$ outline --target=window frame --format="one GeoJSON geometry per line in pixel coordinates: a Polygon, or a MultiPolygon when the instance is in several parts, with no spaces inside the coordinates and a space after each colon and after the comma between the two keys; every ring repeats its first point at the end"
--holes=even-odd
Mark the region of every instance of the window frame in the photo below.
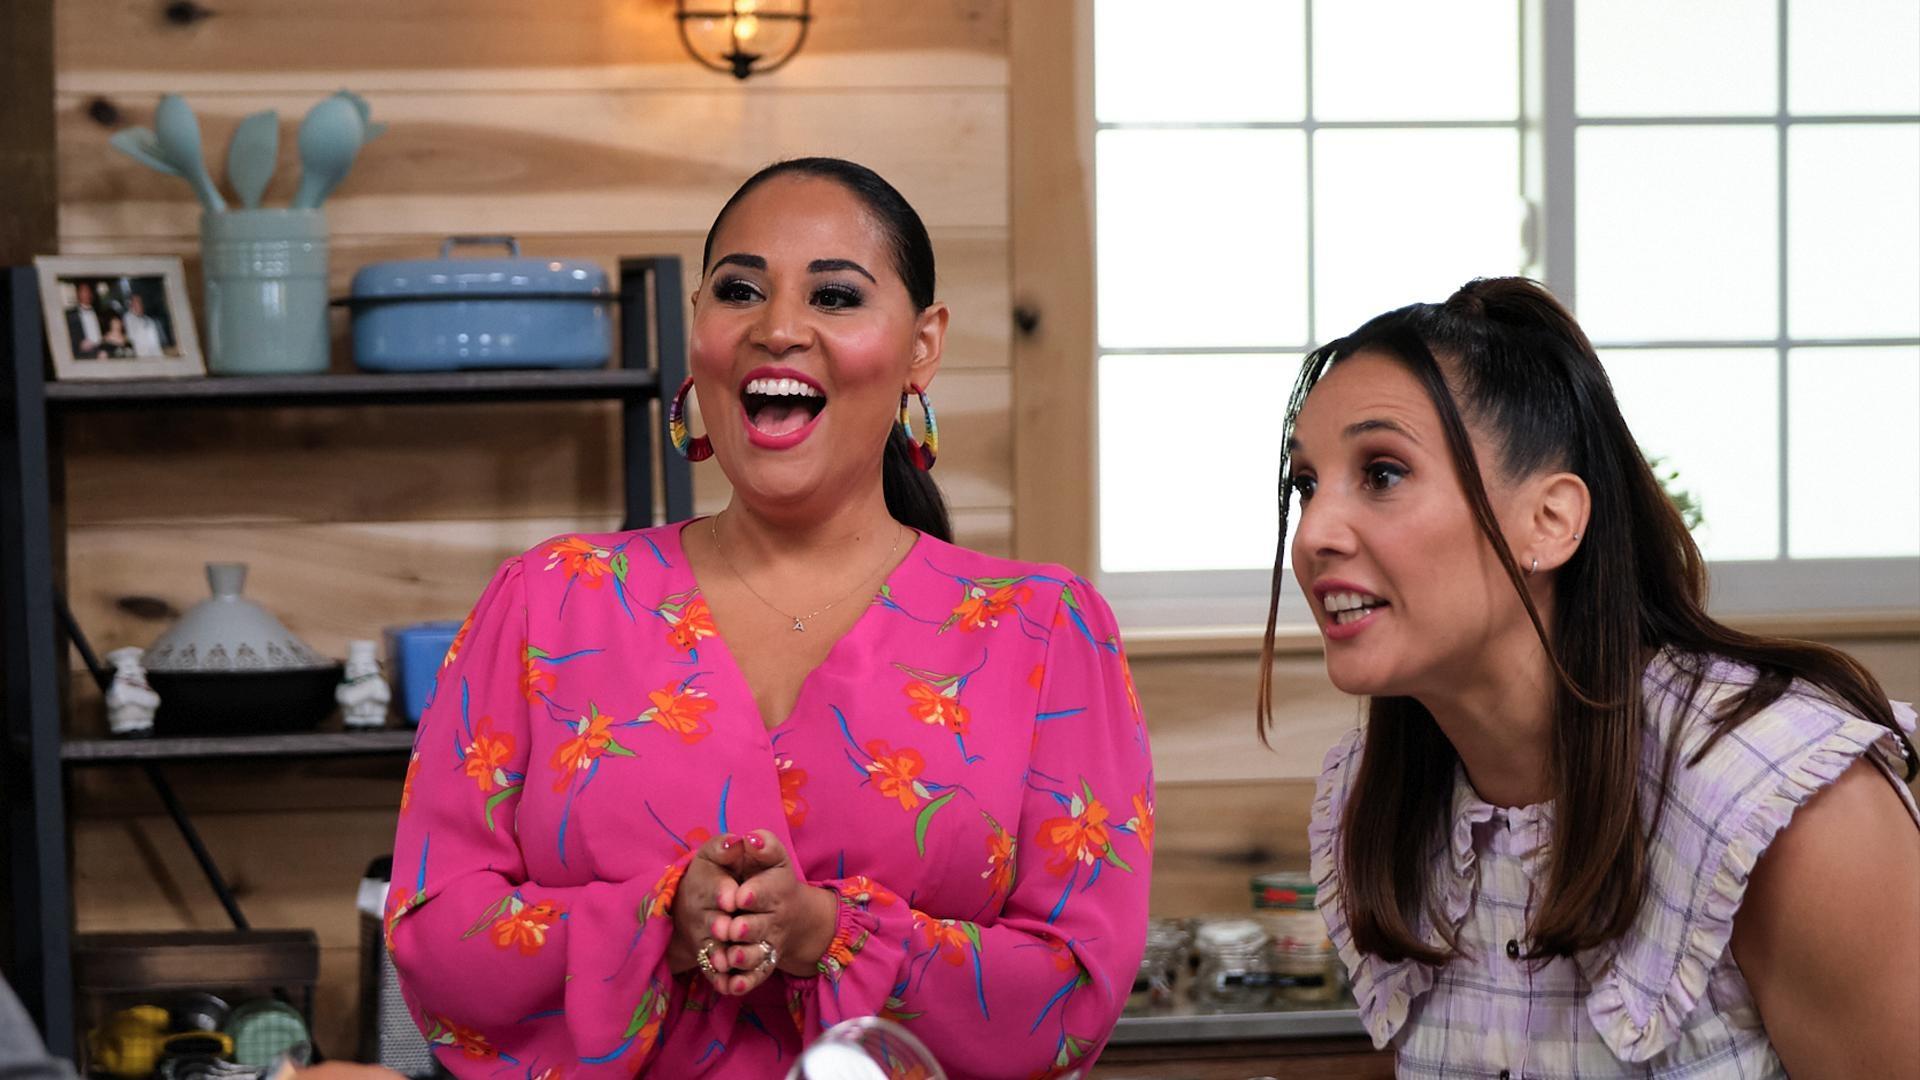
{"type": "MultiPolygon", "coordinates": [[[[1764,620],[1774,626],[1832,621],[1836,614],[1920,623],[1920,558],[1789,558],[1788,350],[1818,346],[1920,346],[1920,338],[1792,338],[1788,333],[1788,132],[1803,124],[1920,122],[1920,114],[1794,115],[1788,110],[1788,0],[1778,0],[1777,107],[1771,116],[1581,117],[1575,110],[1575,0],[1519,0],[1519,112],[1515,121],[1314,121],[1312,108],[1312,0],[1306,0],[1307,97],[1304,120],[1245,124],[1101,124],[1093,111],[1093,0],[1064,0],[1059,4],[1011,5],[1013,146],[1010,157],[1014,210],[1015,384],[1015,554],[1065,563],[1093,577],[1131,631],[1181,640],[1204,633],[1237,640],[1265,620],[1271,570],[1108,572],[1099,569],[1098,374],[1101,355],[1300,351],[1299,343],[1230,349],[1100,348],[1095,321],[1093,134],[1103,128],[1209,127],[1307,130],[1308,347],[1315,345],[1313,131],[1347,128],[1398,129],[1516,128],[1521,136],[1521,191],[1533,209],[1526,267],[1577,311],[1575,142],[1579,128],[1592,126],[1769,125],[1776,129],[1779,264],[1777,334],[1766,340],[1595,341],[1600,349],[1767,347],[1775,350],[1780,408],[1780,554],[1772,559],[1711,562],[1713,611],[1722,617],[1764,620]]],[[[1301,640],[1313,621],[1296,587],[1283,590],[1281,626],[1301,640]]]]}

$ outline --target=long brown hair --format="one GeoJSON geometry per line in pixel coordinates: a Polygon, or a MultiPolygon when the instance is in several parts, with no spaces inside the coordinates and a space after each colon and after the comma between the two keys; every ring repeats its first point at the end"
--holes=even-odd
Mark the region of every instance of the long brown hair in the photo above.
{"type": "MultiPolygon", "coordinates": [[[[1362,351],[1391,356],[1418,378],[1437,411],[1473,516],[1522,600],[1556,675],[1549,783],[1556,809],[1544,897],[1529,926],[1532,957],[1566,956],[1610,942],[1631,927],[1648,889],[1647,839],[1657,831],[1679,742],[1671,738],[1659,761],[1643,761],[1642,679],[1649,659],[1664,649],[1684,667],[1683,699],[1697,695],[1713,658],[1726,658],[1754,669],[1755,680],[1723,703],[1713,717],[1714,731],[1689,766],[1721,737],[1779,698],[1796,679],[1900,738],[1912,770],[1916,759],[1877,681],[1854,659],[1825,645],[1748,635],[1713,620],[1705,611],[1707,564],[1638,448],[1595,351],[1570,313],[1539,284],[1520,277],[1470,281],[1443,304],[1415,304],[1379,316],[1307,356],[1288,405],[1282,442],[1278,540],[1257,711],[1262,740],[1272,725],[1271,676],[1292,481],[1288,446],[1302,403],[1332,364],[1362,351]],[[1492,435],[1502,475],[1517,479],[1549,469],[1577,474],[1588,487],[1592,510],[1580,547],[1555,576],[1555,625],[1544,626],[1495,519],[1464,418],[1492,435]],[[1648,768],[1660,769],[1659,796],[1647,806],[1638,780],[1648,768]],[[1435,354],[1446,356],[1458,387],[1452,390],[1435,354]]],[[[1425,707],[1410,697],[1380,697],[1369,702],[1364,752],[1349,794],[1338,857],[1344,907],[1357,947],[1386,959],[1444,963],[1456,944],[1430,890],[1432,868],[1443,853],[1458,756],[1425,707]],[[1446,944],[1435,948],[1417,934],[1423,912],[1446,944]]]]}

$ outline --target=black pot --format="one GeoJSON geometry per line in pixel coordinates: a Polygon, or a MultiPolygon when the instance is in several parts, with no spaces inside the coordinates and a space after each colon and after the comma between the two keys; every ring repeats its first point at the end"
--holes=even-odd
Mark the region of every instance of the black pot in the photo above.
{"type": "Polygon", "coordinates": [[[275,734],[313,730],[336,708],[335,690],[343,678],[343,664],[338,662],[320,667],[263,671],[189,672],[148,671],[148,682],[161,699],[154,721],[154,736],[275,734]]]}

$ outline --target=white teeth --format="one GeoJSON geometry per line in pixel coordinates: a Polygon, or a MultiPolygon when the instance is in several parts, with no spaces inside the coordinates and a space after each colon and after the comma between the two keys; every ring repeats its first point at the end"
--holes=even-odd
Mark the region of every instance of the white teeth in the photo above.
{"type": "MultiPolygon", "coordinates": [[[[1322,601],[1324,609],[1331,615],[1338,616],[1352,614],[1354,618],[1358,618],[1371,608],[1385,604],[1379,597],[1368,594],[1346,591],[1326,593],[1322,601]]],[[[1353,621],[1350,619],[1340,619],[1336,621],[1353,621]]]]}
{"type": "Polygon", "coordinates": [[[1380,598],[1366,592],[1329,592],[1321,602],[1330,611],[1351,611],[1357,607],[1366,607],[1380,603],[1380,598]]]}
{"type": "Polygon", "coordinates": [[[787,378],[757,378],[749,381],[744,389],[744,393],[773,397],[794,397],[819,398],[823,396],[818,389],[797,379],[787,378]]]}

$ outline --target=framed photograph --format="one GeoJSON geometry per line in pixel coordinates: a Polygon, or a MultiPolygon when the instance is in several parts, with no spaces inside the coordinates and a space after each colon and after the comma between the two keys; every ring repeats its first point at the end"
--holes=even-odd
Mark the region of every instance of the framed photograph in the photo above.
{"type": "Polygon", "coordinates": [[[187,294],[183,266],[179,257],[43,256],[35,259],[47,338],[56,379],[67,380],[202,376],[206,373],[187,294]]]}

